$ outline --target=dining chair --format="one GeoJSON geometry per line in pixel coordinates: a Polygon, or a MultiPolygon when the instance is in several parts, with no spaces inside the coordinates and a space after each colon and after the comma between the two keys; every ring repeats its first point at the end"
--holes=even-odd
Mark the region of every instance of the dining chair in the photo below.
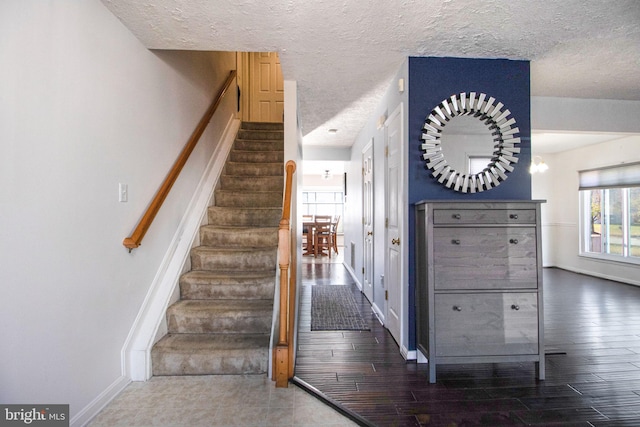
{"type": "Polygon", "coordinates": [[[332,217],[328,215],[315,215],[314,236],[313,240],[315,257],[328,255],[330,258],[332,245],[331,236],[332,217]],[[324,248],[328,251],[325,253],[324,248]]]}
{"type": "Polygon", "coordinates": [[[331,239],[332,247],[336,254],[339,254],[337,242],[337,234],[338,226],[340,219],[340,215],[336,215],[332,223],[331,232],[331,239]]]}

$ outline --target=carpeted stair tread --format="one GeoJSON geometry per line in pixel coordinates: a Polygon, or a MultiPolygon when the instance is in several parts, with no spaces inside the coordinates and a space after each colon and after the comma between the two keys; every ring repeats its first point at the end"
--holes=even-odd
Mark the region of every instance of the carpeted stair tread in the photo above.
{"type": "Polygon", "coordinates": [[[234,162],[257,163],[271,163],[278,162],[282,163],[284,160],[284,151],[273,151],[245,150],[237,150],[233,149],[230,154],[230,161],[234,162]]]}
{"type": "Polygon", "coordinates": [[[284,131],[282,130],[256,129],[252,130],[243,129],[241,128],[238,132],[237,138],[240,140],[269,140],[282,141],[284,135],[284,131]]]}
{"type": "Polygon", "coordinates": [[[208,208],[208,220],[209,224],[226,225],[251,226],[278,226],[282,215],[282,207],[255,207],[248,209],[241,207],[229,207],[213,206],[208,208]]]}
{"type": "Polygon", "coordinates": [[[225,169],[225,174],[229,175],[244,176],[282,176],[283,174],[284,166],[282,162],[259,163],[241,162],[227,162],[225,169]]]}
{"type": "Polygon", "coordinates": [[[269,334],[241,334],[237,335],[223,334],[168,334],[157,343],[152,352],[153,375],[161,376],[166,375],[211,375],[224,374],[229,375],[252,374],[261,374],[267,371],[269,339],[269,334]]]}
{"type": "Polygon", "coordinates": [[[275,271],[218,271],[196,270],[183,274],[180,279],[181,299],[190,300],[217,299],[221,300],[234,299],[273,299],[275,287],[275,271]]]}
{"type": "Polygon", "coordinates": [[[168,312],[172,313],[177,312],[184,312],[196,314],[203,313],[212,313],[224,315],[234,314],[239,316],[246,315],[260,315],[266,312],[270,313],[273,304],[273,300],[227,300],[223,301],[213,300],[194,300],[188,301],[180,300],[169,307],[168,312]]]}
{"type": "Polygon", "coordinates": [[[192,249],[191,254],[192,269],[196,270],[237,269],[245,269],[256,270],[273,268],[275,271],[277,255],[277,247],[236,248],[235,247],[221,248],[204,246],[200,246],[192,249]]]}
{"type": "Polygon", "coordinates": [[[279,140],[257,140],[237,139],[234,143],[234,150],[249,151],[284,151],[284,146],[283,141],[279,140]]]}
{"type": "Polygon", "coordinates": [[[277,246],[278,238],[278,227],[241,227],[210,225],[201,226],[200,232],[201,242],[202,246],[246,247],[268,247],[277,246]]]}
{"type": "Polygon", "coordinates": [[[168,308],[167,313],[168,329],[169,333],[233,333],[238,334],[249,333],[268,333],[271,327],[273,300],[180,300],[168,308]]]}
{"type": "Polygon", "coordinates": [[[216,190],[215,193],[216,206],[243,207],[249,208],[253,206],[274,207],[282,206],[282,193],[278,191],[244,191],[216,190]]]}
{"type": "Polygon", "coordinates": [[[249,176],[227,175],[222,175],[220,178],[220,190],[247,191],[253,191],[257,190],[264,191],[279,191],[282,195],[284,184],[282,176],[249,176]]]}
{"type": "Polygon", "coordinates": [[[244,270],[240,271],[234,270],[230,270],[226,271],[222,270],[209,271],[205,270],[193,270],[184,274],[181,278],[181,280],[186,280],[187,278],[194,283],[199,284],[217,284],[233,282],[240,284],[250,284],[259,282],[274,277],[274,270],[244,270]]]}
{"type": "Polygon", "coordinates": [[[246,334],[240,335],[218,334],[169,334],[158,342],[159,347],[177,352],[192,353],[214,350],[223,350],[227,349],[234,350],[242,350],[249,349],[264,345],[268,346],[269,334],[246,334]],[[181,344],[188,344],[189,349],[185,349],[181,344]]]}
{"type": "Polygon", "coordinates": [[[236,138],[235,142],[239,142],[243,143],[245,142],[250,143],[254,143],[259,145],[261,143],[273,143],[284,146],[283,140],[279,138],[276,133],[266,135],[264,134],[260,137],[252,137],[246,133],[236,138]]]}
{"type": "Polygon", "coordinates": [[[246,130],[277,130],[284,131],[284,123],[268,122],[242,122],[241,129],[246,130]]]}

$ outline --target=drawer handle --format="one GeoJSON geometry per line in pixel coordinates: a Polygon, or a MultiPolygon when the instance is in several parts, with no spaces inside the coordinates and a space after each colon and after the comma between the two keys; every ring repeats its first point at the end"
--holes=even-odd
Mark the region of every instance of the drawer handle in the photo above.
{"type": "Polygon", "coordinates": [[[511,239],[508,241],[512,244],[518,244],[518,239],[511,239]]]}
{"type": "Polygon", "coordinates": [[[463,311],[462,310],[462,307],[458,306],[453,306],[453,310],[459,312],[463,311]]]}
{"type": "Polygon", "coordinates": [[[455,245],[460,245],[461,241],[458,239],[454,239],[450,242],[455,245]]]}
{"type": "Polygon", "coordinates": [[[514,219],[516,220],[518,219],[518,215],[516,214],[510,214],[509,217],[510,219],[514,219]]]}
{"type": "Polygon", "coordinates": [[[518,311],[520,309],[519,305],[513,304],[511,307],[512,310],[514,310],[518,311]]]}
{"type": "Polygon", "coordinates": [[[454,219],[461,219],[461,214],[457,213],[459,214],[453,214],[452,217],[454,219]]]}

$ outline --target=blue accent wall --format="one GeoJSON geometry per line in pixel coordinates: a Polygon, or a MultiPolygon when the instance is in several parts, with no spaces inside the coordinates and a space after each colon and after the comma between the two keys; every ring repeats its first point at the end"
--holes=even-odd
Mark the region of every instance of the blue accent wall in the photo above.
{"type": "Polygon", "coordinates": [[[409,57],[408,149],[407,158],[409,217],[409,339],[409,350],[415,350],[415,203],[424,200],[531,200],[531,177],[528,171],[531,157],[530,90],[530,67],[528,61],[492,59],[439,58],[431,57],[409,57]],[[497,187],[487,191],[472,194],[460,193],[445,187],[432,177],[422,158],[421,143],[422,127],[426,118],[433,108],[452,95],[471,91],[486,94],[493,97],[511,111],[511,117],[515,118],[521,140],[519,159],[514,171],[508,174],[508,178],[497,187]]]}

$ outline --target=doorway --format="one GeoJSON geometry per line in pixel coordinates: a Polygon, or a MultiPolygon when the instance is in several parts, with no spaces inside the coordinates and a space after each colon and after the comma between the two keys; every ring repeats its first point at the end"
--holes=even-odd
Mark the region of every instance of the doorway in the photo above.
{"type": "MultiPolygon", "coordinates": [[[[327,216],[331,218],[333,223],[337,224],[335,231],[335,244],[337,251],[331,251],[330,262],[334,262],[338,259],[343,259],[344,253],[344,206],[346,194],[345,183],[345,161],[327,161],[303,160],[301,170],[303,171],[299,204],[299,220],[305,223],[305,217],[311,220],[317,216],[327,216]]],[[[304,255],[303,261],[311,256],[304,255]]]]}
{"type": "Polygon", "coordinates": [[[240,111],[243,121],[260,122],[269,122],[282,123],[284,116],[284,82],[279,57],[276,52],[244,52],[238,53],[237,64],[239,77],[238,84],[240,91],[240,111]]]}

